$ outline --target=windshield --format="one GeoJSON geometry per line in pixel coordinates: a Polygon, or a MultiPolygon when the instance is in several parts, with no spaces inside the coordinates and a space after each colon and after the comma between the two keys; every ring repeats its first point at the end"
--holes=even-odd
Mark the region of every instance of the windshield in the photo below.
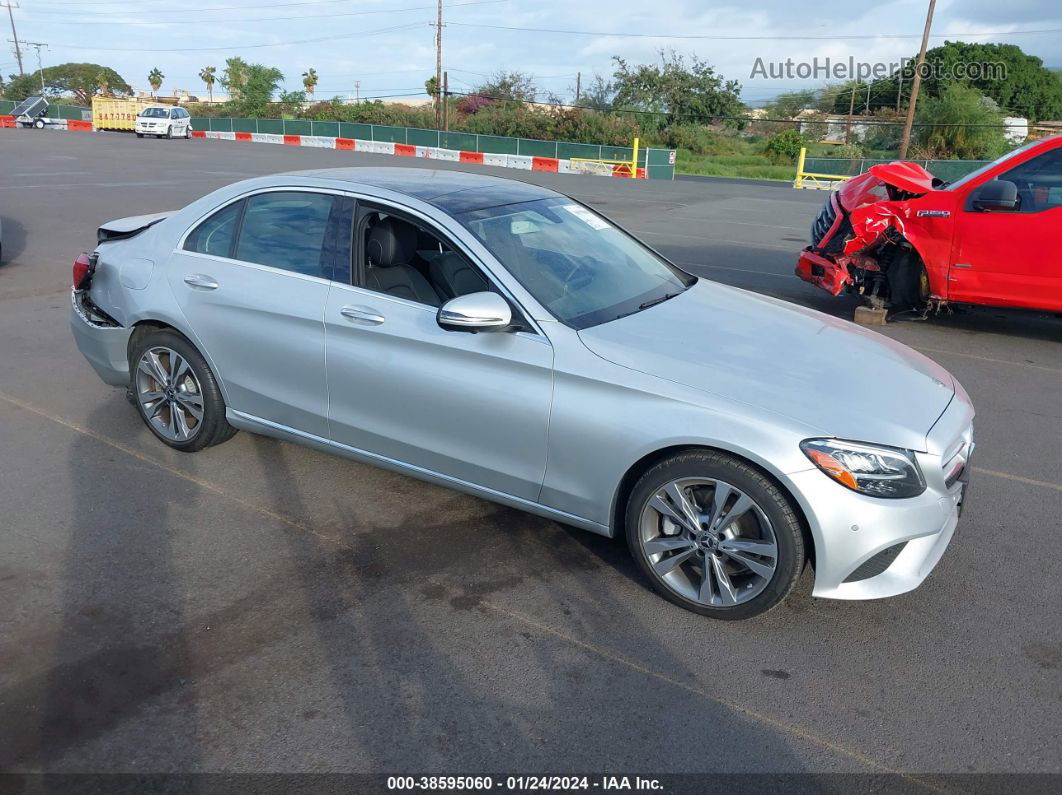
{"type": "Polygon", "coordinates": [[[169,114],[168,108],[147,108],[140,113],[140,116],[144,118],[167,118],[169,114]]]}
{"type": "Polygon", "coordinates": [[[1034,140],[1016,149],[1007,152],[991,162],[984,165],[947,186],[946,190],[954,190],[977,178],[995,167],[1004,161],[1007,160],[1040,144],[1040,140],[1034,140]]]}
{"type": "Polygon", "coordinates": [[[562,322],[576,329],[588,328],[639,311],[682,292],[697,279],[672,266],[633,238],[587,208],[567,198],[557,197],[461,213],[458,218],[535,298],[562,322]]]}

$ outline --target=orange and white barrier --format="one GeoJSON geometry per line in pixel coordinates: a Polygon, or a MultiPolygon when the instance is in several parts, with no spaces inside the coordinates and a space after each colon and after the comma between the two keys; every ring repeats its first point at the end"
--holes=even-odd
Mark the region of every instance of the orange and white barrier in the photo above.
{"type": "MultiPolygon", "coordinates": [[[[412,157],[551,173],[567,173],[630,178],[629,167],[600,163],[577,162],[557,158],[487,153],[378,141],[305,135],[210,131],[193,131],[192,138],[280,144],[405,157],[412,157]]],[[[645,179],[645,170],[639,167],[638,178],[645,179]]]]}

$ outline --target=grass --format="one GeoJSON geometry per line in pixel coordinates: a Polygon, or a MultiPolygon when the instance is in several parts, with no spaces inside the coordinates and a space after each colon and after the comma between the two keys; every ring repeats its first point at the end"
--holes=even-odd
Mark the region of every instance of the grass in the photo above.
{"type": "Polygon", "coordinates": [[[692,153],[688,150],[679,149],[676,160],[676,173],[680,174],[792,181],[795,176],[796,169],[795,164],[776,165],[764,156],[754,153],[735,155],[701,155],[692,153]]]}

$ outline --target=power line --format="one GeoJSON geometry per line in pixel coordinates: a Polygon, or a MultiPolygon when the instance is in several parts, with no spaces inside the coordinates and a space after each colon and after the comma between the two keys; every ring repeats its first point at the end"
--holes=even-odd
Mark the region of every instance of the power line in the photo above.
{"type": "MultiPolygon", "coordinates": [[[[808,35],[768,35],[764,36],[699,34],[659,34],[534,28],[528,27],[455,22],[450,24],[466,27],[556,34],[635,38],[653,38],[699,40],[727,40],[740,41],[763,40],[842,40],[887,38],[892,39],[920,39],[922,34],[877,34],[843,35],[834,34],[818,36],[808,35]]],[[[1008,31],[955,32],[932,34],[931,38],[966,37],[1002,35],[1017,35],[1062,32],[1062,28],[1039,29],[1008,31]]]]}
{"type": "Polygon", "coordinates": [[[106,52],[131,52],[138,53],[235,51],[285,46],[364,37],[405,30],[420,27],[423,23],[418,22],[368,31],[362,31],[307,39],[256,44],[238,45],[229,45],[213,47],[187,48],[108,48],[86,45],[54,44],[53,47],[74,50],[84,50],[106,52]]]}
{"type": "MultiPolygon", "coordinates": [[[[133,21],[121,21],[121,25],[149,26],[154,25],[220,23],[237,22],[241,24],[274,21],[327,19],[383,14],[393,14],[413,11],[434,10],[436,6],[417,6],[413,7],[390,8],[332,14],[283,16],[254,18],[224,19],[139,20],[133,21]]],[[[79,13],[79,19],[48,22],[49,25],[113,25],[118,24],[113,20],[83,21],[79,13]]],[[[469,2],[454,3],[446,7],[452,8],[512,2],[512,0],[473,0],[469,2]]],[[[204,11],[213,10],[229,10],[222,8],[198,10],[204,11]]],[[[69,16],[71,12],[63,12],[63,16],[69,16]]],[[[187,11],[194,11],[197,9],[183,9],[187,11]]]]}

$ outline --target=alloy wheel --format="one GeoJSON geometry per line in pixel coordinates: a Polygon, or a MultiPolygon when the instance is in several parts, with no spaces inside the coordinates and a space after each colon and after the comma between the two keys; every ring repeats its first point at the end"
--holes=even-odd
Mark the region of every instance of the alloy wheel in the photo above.
{"type": "Polygon", "coordinates": [[[687,478],[669,482],[655,492],[643,507],[639,522],[639,542],[651,568],[661,583],[681,597],[709,607],[724,608],[746,603],[762,593],[774,576],[778,562],[778,543],[770,521],[761,507],[749,496],[731,484],[709,478],[687,478]]]}
{"type": "Polygon", "coordinates": [[[195,437],[201,428],[205,410],[205,403],[199,381],[187,360],[169,347],[151,347],[144,352],[137,365],[136,378],[137,399],[145,417],[154,429],[165,438],[177,442],[186,442],[195,437]]]}

